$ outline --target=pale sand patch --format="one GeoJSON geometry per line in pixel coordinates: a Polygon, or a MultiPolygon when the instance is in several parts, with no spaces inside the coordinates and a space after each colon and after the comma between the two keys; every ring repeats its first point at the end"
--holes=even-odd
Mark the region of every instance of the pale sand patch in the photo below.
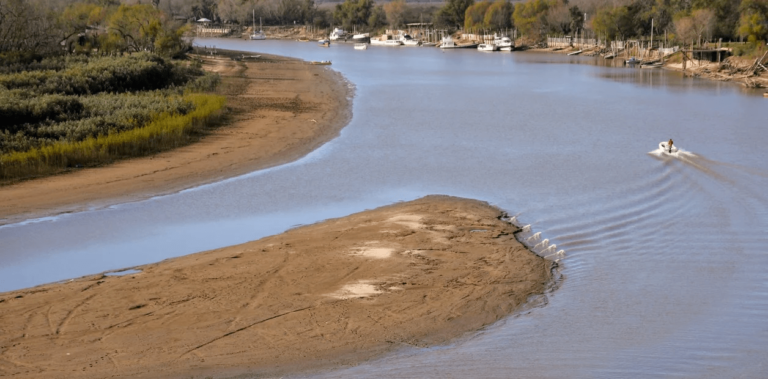
{"type": "Polygon", "coordinates": [[[394,223],[408,227],[412,229],[419,229],[425,227],[420,221],[422,220],[422,216],[410,214],[406,214],[404,215],[398,215],[385,221],[389,222],[394,223]]]}
{"type": "Polygon", "coordinates": [[[378,290],[375,285],[371,284],[367,281],[360,281],[360,282],[349,284],[344,285],[341,289],[329,295],[331,297],[339,299],[350,299],[355,298],[368,297],[382,293],[382,291],[378,290]]]}
{"type": "Polygon", "coordinates": [[[381,259],[385,259],[391,257],[395,250],[394,248],[378,247],[375,248],[371,247],[366,247],[362,248],[357,248],[352,251],[349,255],[361,256],[370,258],[381,259]]]}

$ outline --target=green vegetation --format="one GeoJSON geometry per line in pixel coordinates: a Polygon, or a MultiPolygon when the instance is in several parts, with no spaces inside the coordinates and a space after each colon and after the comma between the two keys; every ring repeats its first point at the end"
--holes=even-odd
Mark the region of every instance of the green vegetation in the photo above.
{"type": "Polygon", "coordinates": [[[149,154],[184,144],[194,139],[200,128],[217,116],[224,103],[224,97],[200,92],[212,91],[219,81],[218,75],[206,74],[197,64],[171,59],[182,56],[189,46],[182,38],[187,29],[183,23],[173,22],[159,9],[151,5],[122,5],[112,0],[58,3],[59,11],[34,0],[0,0],[0,120],[0,182],[53,173],[72,166],[92,166],[123,158],[149,154]]]}
{"type": "Polygon", "coordinates": [[[186,143],[203,122],[216,114],[223,107],[223,97],[197,93],[193,91],[208,90],[217,83],[217,77],[185,64],[172,63],[165,59],[151,53],[141,53],[118,58],[73,56],[48,58],[30,65],[28,70],[19,71],[19,65],[5,69],[7,73],[0,75],[0,116],[4,121],[0,131],[0,179],[10,179],[53,172],[74,165],[94,165],[125,157],[144,155],[186,143]]]}

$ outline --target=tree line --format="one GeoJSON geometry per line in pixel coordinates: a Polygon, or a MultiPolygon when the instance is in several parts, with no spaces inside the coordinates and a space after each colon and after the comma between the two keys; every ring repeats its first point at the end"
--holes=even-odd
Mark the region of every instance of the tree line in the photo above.
{"type": "Polygon", "coordinates": [[[146,51],[172,57],[182,54],[189,47],[183,37],[188,29],[186,22],[175,20],[154,4],[123,4],[110,0],[75,2],[48,2],[40,0],[0,0],[0,58],[9,59],[15,56],[33,55],[42,56],[64,53],[94,53],[105,55],[117,53],[146,51]]]}

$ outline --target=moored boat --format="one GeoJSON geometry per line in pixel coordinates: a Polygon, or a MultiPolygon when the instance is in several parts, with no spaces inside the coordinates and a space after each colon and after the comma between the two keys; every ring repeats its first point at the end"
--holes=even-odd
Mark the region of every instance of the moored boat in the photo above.
{"type": "Polygon", "coordinates": [[[477,49],[480,51],[487,51],[492,52],[490,51],[495,51],[496,49],[495,45],[482,43],[477,46],[477,49]]]}
{"type": "Polygon", "coordinates": [[[495,35],[494,38],[494,44],[499,50],[506,51],[512,51],[514,48],[514,42],[509,37],[505,36],[501,36],[495,35]]]}
{"type": "Polygon", "coordinates": [[[332,42],[333,41],[340,39],[344,39],[346,36],[346,32],[342,29],[338,28],[334,28],[334,29],[330,34],[329,38],[332,42]]]}
{"type": "Polygon", "coordinates": [[[372,44],[370,45],[389,46],[399,46],[403,45],[402,41],[401,41],[397,39],[392,39],[390,35],[385,34],[378,38],[371,38],[370,43],[372,44]]]}
{"type": "Polygon", "coordinates": [[[368,46],[368,44],[364,43],[355,43],[354,45],[354,49],[359,50],[366,50],[368,46]]]}
{"type": "Polygon", "coordinates": [[[266,36],[262,29],[261,24],[261,16],[260,19],[260,28],[258,32],[255,29],[255,10],[253,10],[253,30],[249,37],[250,40],[265,40],[266,36]]]}
{"type": "Polygon", "coordinates": [[[421,42],[418,40],[413,39],[410,35],[406,34],[400,34],[398,40],[402,42],[403,45],[408,46],[420,46],[421,42]]]}

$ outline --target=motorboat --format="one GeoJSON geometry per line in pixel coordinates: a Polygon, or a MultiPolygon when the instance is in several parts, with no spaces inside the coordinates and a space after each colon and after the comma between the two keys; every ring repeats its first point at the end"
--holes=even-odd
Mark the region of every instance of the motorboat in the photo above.
{"type": "Polygon", "coordinates": [[[321,39],[323,40],[319,40],[318,43],[321,47],[329,47],[330,45],[330,40],[326,39],[321,39]]]}
{"type": "Polygon", "coordinates": [[[493,44],[488,44],[482,43],[477,46],[477,49],[480,51],[487,51],[491,52],[496,50],[496,46],[493,44]]]}
{"type": "Polygon", "coordinates": [[[266,40],[266,36],[262,29],[261,22],[261,16],[260,19],[260,28],[258,32],[255,29],[255,9],[253,12],[253,31],[249,37],[250,40],[266,40]]]}
{"type": "Polygon", "coordinates": [[[514,43],[511,39],[510,37],[504,36],[499,36],[495,35],[494,38],[494,43],[493,43],[499,50],[506,51],[512,51],[514,48],[514,43]]]}
{"type": "Polygon", "coordinates": [[[450,35],[442,38],[439,48],[444,49],[467,48],[477,48],[478,44],[471,43],[462,45],[457,45],[450,35]]]}
{"type": "Polygon", "coordinates": [[[671,153],[676,153],[679,151],[677,147],[673,144],[671,148],[671,150],[668,146],[668,141],[664,141],[659,143],[659,149],[661,149],[664,153],[673,154],[671,153]]]}
{"type": "Polygon", "coordinates": [[[365,40],[371,37],[369,33],[362,33],[360,34],[354,34],[353,36],[353,40],[365,40]]]}
{"type": "Polygon", "coordinates": [[[420,46],[421,42],[418,40],[413,39],[410,35],[406,34],[401,34],[398,39],[406,46],[420,46]]]}
{"type": "Polygon", "coordinates": [[[629,64],[632,65],[641,63],[641,60],[640,60],[635,57],[632,57],[627,60],[625,60],[625,64],[629,64]]]}
{"type": "Polygon", "coordinates": [[[334,29],[330,34],[330,40],[333,41],[340,39],[344,39],[346,36],[346,32],[342,29],[338,28],[334,28],[334,29]]]}
{"type": "Polygon", "coordinates": [[[359,50],[366,50],[368,46],[368,44],[364,43],[355,43],[354,45],[354,49],[359,50]]]}

